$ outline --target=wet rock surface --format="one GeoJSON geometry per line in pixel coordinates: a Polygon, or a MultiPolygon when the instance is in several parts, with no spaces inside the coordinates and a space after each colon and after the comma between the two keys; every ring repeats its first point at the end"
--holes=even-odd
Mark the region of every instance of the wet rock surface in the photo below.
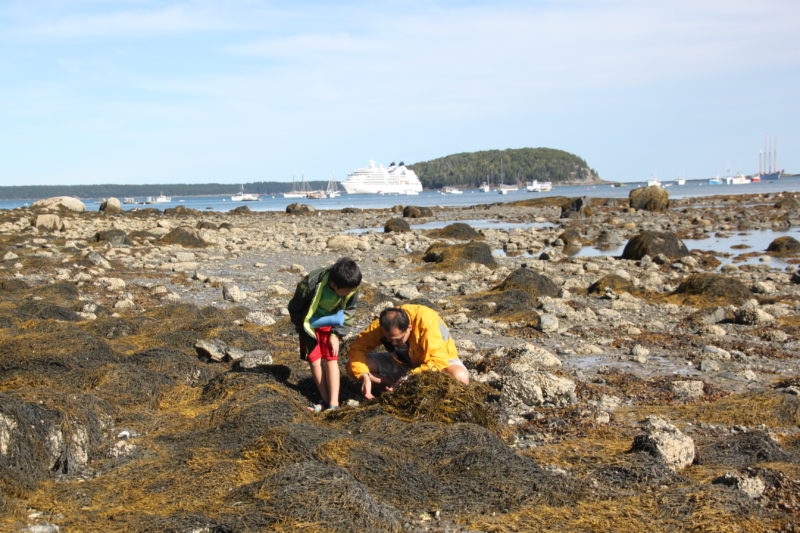
{"type": "MultiPolygon", "coordinates": [[[[800,510],[800,373],[800,285],[796,282],[798,257],[788,249],[777,260],[763,246],[734,257],[704,247],[704,236],[792,227],[791,204],[773,195],[672,200],[665,211],[631,210],[624,203],[562,198],[463,208],[435,208],[419,216],[446,223],[446,231],[383,231],[384,223],[406,209],[282,213],[169,211],[89,212],[61,201],[0,213],[0,525],[11,532],[36,527],[84,530],[260,531],[304,528],[352,531],[616,530],[622,522],[640,530],[714,530],[721,522],[742,530],[793,530],[800,510]],[[465,388],[441,374],[421,374],[374,402],[365,402],[351,379],[342,378],[342,410],[315,416],[304,408],[316,395],[306,363],[298,358],[295,335],[284,308],[301,276],[346,254],[359,261],[365,280],[355,330],[365,327],[385,305],[423,301],[440,311],[474,380],[465,388]],[[685,247],[652,249],[632,257],[570,255],[567,244],[630,240],[646,232],[669,233],[685,247]],[[532,223],[524,228],[476,230],[456,223],[479,219],[532,223]],[[55,224],[33,224],[43,215],[59,217],[55,224]],[[562,220],[566,204],[578,209],[562,220]]],[[[346,362],[349,337],[344,343],[341,364],[346,362]]]]}

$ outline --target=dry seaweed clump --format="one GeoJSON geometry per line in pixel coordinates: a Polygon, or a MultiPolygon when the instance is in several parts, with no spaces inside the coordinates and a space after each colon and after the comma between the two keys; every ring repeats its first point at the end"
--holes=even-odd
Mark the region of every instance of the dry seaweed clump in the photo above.
{"type": "Polygon", "coordinates": [[[405,419],[445,423],[466,422],[473,423],[491,429],[496,427],[495,417],[486,404],[488,391],[479,384],[464,386],[445,374],[438,372],[422,372],[410,376],[396,391],[382,396],[380,401],[386,408],[387,412],[405,419]]]}

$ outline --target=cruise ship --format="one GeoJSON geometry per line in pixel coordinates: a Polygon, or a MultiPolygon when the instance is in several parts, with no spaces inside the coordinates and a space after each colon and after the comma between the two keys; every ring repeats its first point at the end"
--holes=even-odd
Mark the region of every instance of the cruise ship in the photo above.
{"type": "Polygon", "coordinates": [[[369,166],[357,169],[350,174],[346,180],[341,183],[348,194],[393,194],[416,195],[422,191],[422,185],[414,171],[407,168],[402,162],[398,166],[393,163],[386,169],[381,165],[376,166],[374,161],[370,161],[369,166]]]}

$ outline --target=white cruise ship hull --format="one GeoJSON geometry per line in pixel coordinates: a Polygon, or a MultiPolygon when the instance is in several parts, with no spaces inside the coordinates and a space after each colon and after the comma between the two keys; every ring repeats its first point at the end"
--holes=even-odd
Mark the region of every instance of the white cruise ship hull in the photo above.
{"type": "Polygon", "coordinates": [[[370,162],[370,166],[358,169],[351,173],[346,180],[340,183],[348,194],[383,194],[416,195],[422,191],[422,185],[415,173],[411,170],[402,165],[398,166],[393,165],[387,168],[381,166],[375,167],[374,162],[370,162]]]}

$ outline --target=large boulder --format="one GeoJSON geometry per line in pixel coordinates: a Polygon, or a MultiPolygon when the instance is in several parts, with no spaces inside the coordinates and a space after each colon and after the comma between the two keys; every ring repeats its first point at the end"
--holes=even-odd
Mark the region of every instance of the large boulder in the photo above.
{"type": "Polygon", "coordinates": [[[403,217],[409,218],[413,218],[432,217],[434,213],[430,207],[410,206],[406,206],[403,210],[403,217]]]}
{"type": "Polygon", "coordinates": [[[350,235],[336,235],[329,238],[326,242],[326,247],[331,250],[346,252],[354,251],[358,248],[360,241],[358,238],[350,235]]]}
{"type": "Polygon", "coordinates": [[[122,205],[118,198],[110,197],[105,200],[100,204],[99,211],[108,214],[119,214],[122,210],[122,205]]]}
{"type": "Polygon", "coordinates": [[[41,231],[61,231],[63,228],[63,224],[59,216],[54,214],[43,214],[37,216],[33,223],[36,228],[41,231]]]}
{"type": "Polygon", "coordinates": [[[623,251],[622,258],[636,260],[640,259],[646,255],[653,257],[661,254],[671,259],[677,259],[691,254],[684,243],[673,232],[665,232],[645,231],[630,239],[623,251]]]}
{"type": "Polygon", "coordinates": [[[482,242],[471,241],[464,244],[455,244],[451,245],[439,242],[432,244],[426,251],[423,257],[423,261],[441,264],[444,268],[462,268],[469,263],[475,263],[484,265],[490,268],[497,268],[497,263],[492,254],[491,249],[487,244],[482,242]]]}
{"type": "Polygon", "coordinates": [[[443,228],[430,231],[428,234],[429,237],[434,238],[468,240],[481,239],[484,237],[468,224],[460,222],[448,225],[443,228]]]}
{"type": "Polygon", "coordinates": [[[562,205],[560,218],[581,218],[592,215],[591,204],[591,199],[585,196],[573,199],[562,205]]]}
{"type": "Polygon", "coordinates": [[[800,251],[800,241],[790,236],[782,236],[772,241],[767,248],[766,251],[780,254],[787,253],[792,253],[800,251]]]}
{"type": "Polygon", "coordinates": [[[684,302],[693,304],[718,305],[730,304],[741,305],[752,297],[750,290],[742,283],[735,279],[715,274],[702,273],[691,275],[679,285],[672,294],[683,297],[684,302]]]}
{"type": "Polygon", "coordinates": [[[616,293],[625,292],[630,292],[634,289],[634,285],[630,280],[616,274],[607,274],[589,286],[587,290],[588,294],[600,295],[604,295],[610,292],[616,293]]]}
{"type": "Polygon", "coordinates": [[[175,244],[187,247],[202,247],[207,246],[207,242],[203,240],[198,230],[185,226],[181,226],[172,230],[161,238],[161,244],[175,244]]]}
{"type": "Polygon", "coordinates": [[[114,229],[105,230],[95,233],[95,242],[108,242],[113,245],[126,245],[131,244],[125,231],[116,228],[114,229]]]}
{"type": "Polygon", "coordinates": [[[406,232],[410,231],[410,225],[406,221],[401,218],[390,218],[384,225],[384,233],[397,232],[406,232]]]}
{"type": "Polygon", "coordinates": [[[82,212],[86,211],[86,206],[78,198],[65,196],[60,196],[58,197],[53,197],[36,201],[32,205],[33,208],[38,208],[62,210],[78,212],[82,212]]]}
{"type": "Polygon", "coordinates": [[[299,215],[304,215],[313,214],[316,210],[316,209],[306,204],[293,203],[286,206],[286,213],[290,214],[299,215]]]}
{"type": "Polygon", "coordinates": [[[663,212],[669,208],[669,196],[667,191],[661,187],[653,185],[651,186],[634,189],[629,193],[629,204],[631,208],[639,210],[656,211],[663,212]]]}
{"type": "Polygon", "coordinates": [[[557,297],[559,293],[559,289],[551,279],[545,276],[527,268],[519,268],[511,273],[507,278],[494,289],[499,291],[520,290],[535,298],[543,296],[552,297],[557,297]]]}

